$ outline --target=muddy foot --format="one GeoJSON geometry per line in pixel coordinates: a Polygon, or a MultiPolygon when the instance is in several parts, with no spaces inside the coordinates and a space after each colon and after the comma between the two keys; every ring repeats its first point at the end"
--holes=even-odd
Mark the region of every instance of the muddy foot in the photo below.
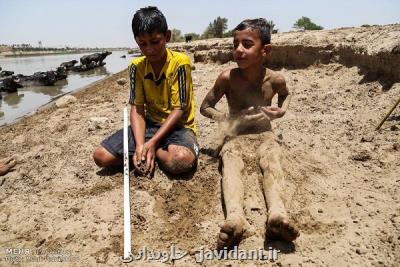
{"type": "Polygon", "coordinates": [[[242,239],[249,236],[251,231],[250,230],[250,226],[246,219],[240,215],[232,216],[226,219],[222,225],[218,237],[217,245],[217,249],[230,248],[239,244],[242,239]]]}
{"type": "Polygon", "coordinates": [[[4,159],[0,160],[0,176],[4,175],[10,171],[11,171],[14,166],[16,165],[16,161],[12,158],[6,158],[8,159],[4,159]]]}
{"type": "Polygon", "coordinates": [[[298,231],[291,221],[290,223],[287,217],[280,214],[270,214],[268,220],[266,224],[267,229],[266,230],[266,234],[267,238],[276,239],[282,239],[286,241],[290,242],[294,240],[300,235],[298,231]]]}

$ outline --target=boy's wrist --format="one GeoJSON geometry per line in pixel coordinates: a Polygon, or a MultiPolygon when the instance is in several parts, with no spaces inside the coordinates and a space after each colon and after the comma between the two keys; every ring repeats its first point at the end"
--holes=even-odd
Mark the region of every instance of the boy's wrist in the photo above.
{"type": "Polygon", "coordinates": [[[154,146],[155,147],[158,143],[158,142],[154,137],[152,138],[146,142],[148,146],[154,146]]]}

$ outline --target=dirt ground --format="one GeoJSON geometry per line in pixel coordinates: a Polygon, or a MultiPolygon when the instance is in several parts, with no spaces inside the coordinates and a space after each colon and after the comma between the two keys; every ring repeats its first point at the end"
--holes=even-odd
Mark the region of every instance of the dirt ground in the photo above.
{"type": "MultiPolygon", "coordinates": [[[[255,135],[243,139],[243,151],[247,156],[244,178],[245,186],[245,213],[256,233],[242,242],[240,249],[246,250],[275,248],[280,250],[277,261],[255,260],[207,260],[203,265],[224,266],[228,265],[317,266],[398,266],[400,261],[400,108],[396,109],[379,132],[374,130],[380,120],[400,96],[400,83],[396,83],[387,91],[378,81],[366,82],[357,67],[347,67],[337,63],[315,64],[304,68],[278,69],[286,78],[288,86],[294,95],[288,113],[282,118],[273,122],[273,129],[283,149],[283,166],[286,178],[287,207],[301,234],[293,244],[264,240],[266,215],[266,208],[258,179],[260,175],[254,154],[260,140],[255,135]]],[[[123,108],[129,97],[128,83],[122,86],[115,82],[128,74],[124,71],[75,94],[76,101],[61,107],[53,106],[14,124],[0,128],[0,157],[15,156],[19,163],[16,170],[0,178],[0,266],[7,266],[12,255],[15,261],[23,258],[22,266],[47,266],[49,262],[35,262],[25,254],[10,254],[9,248],[40,250],[46,255],[55,250],[70,257],[67,262],[56,264],[62,266],[122,266],[120,259],[123,252],[123,183],[122,170],[106,170],[98,168],[92,160],[92,153],[102,140],[121,127],[123,108]]],[[[235,63],[231,62],[222,65],[196,63],[193,73],[200,144],[202,148],[197,173],[172,178],[157,169],[154,178],[131,177],[133,255],[145,247],[150,251],[170,251],[171,246],[189,255],[172,262],[141,260],[129,263],[136,266],[195,265],[201,248],[214,250],[220,223],[224,218],[221,196],[219,160],[208,155],[215,146],[219,131],[218,125],[201,116],[198,110],[203,98],[222,70],[235,67],[235,63]]],[[[217,107],[226,111],[226,103],[224,99],[217,107]]]]}

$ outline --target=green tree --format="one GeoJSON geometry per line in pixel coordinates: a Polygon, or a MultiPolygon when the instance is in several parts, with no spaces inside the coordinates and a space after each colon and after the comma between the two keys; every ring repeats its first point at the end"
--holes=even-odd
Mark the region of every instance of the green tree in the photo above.
{"type": "Polygon", "coordinates": [[[218,38],[222,38],[224,34],[224,32],[227,28],[227,22],[228,22],[227,18],[220,17],[218,16],[214,21],[209,23],[208,27],[206,29],[203,34],[203,38],[211,38],[215,37],[218,38]]]}
{"type": "Polygon", "coordinates": [[[169,41],[174,42],[180,42],[184,41],[184,37],[182,35],[181,31],[178,29],[172,29],[171,32],[171,40],[169,41]]]}
{"type": "Polygon", "coordinates": [[[293,27],[298,29],[309,30],[319,30],[323,29],[323,27],[315,24],[315,23],[312,22],[310,18],[306,17],[302,16],[304,17],[302,17],[296,21],[293,27]]]}
{"type": "Polygon", "coordinates": [[[205,39],[211,38],[215,37],[215,33],[214,32],[212,23],[209,23],[208,27],[205,30],[202,35],[202,38],[205,39]]]}
{"type": "Polygon", "coordinates": [[[227,29],[227,18],[222,18],[218,16],[217,19],[214,20],[213,23],[215,33],[215,37],[220,38],[224,37],[223,36],[224,31],[227,29]]]}

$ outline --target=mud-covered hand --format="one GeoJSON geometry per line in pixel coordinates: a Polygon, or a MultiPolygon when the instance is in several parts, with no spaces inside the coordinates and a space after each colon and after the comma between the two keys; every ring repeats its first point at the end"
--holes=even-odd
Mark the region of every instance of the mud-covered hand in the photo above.
{"type": "Polygon", "coordinates": [[[141,144],[136,146],[135,152],[133,156],[133,162],[135,169],[141,173],[141,174],[145,174],[143,173],[144,169],[143,166],[144,166],[146,159],[146,158],[141,155],[143,155],[144,145],[145,144],[141,144]]]}
{"type": "Polygon", "coordinates": [[[239,113],[240,120],[243,122],[258,122],[263,119],[264,119],[265,115],[261,112],[257,112],[253,106],[246,109],[241,110],[239,113]]]}
{"type": "Polygon", "coordinates": [[[275,119],[280,118],[284,115],[286,111],[284,109],[277,107],[273,107],[267,106],[269,107],[261,107],[261,110],[264,115],[267,119],[271,121],[275,119]]]}
{"type": "Polygon", "coordinates": [[[148,173],[152,174],[154,170],[155,165],[156,151],[156,146],[154,142],[149,141],[144,144],[142,154],[142,162],[145,161],[146,165],[146,173],[148,173]]]}

